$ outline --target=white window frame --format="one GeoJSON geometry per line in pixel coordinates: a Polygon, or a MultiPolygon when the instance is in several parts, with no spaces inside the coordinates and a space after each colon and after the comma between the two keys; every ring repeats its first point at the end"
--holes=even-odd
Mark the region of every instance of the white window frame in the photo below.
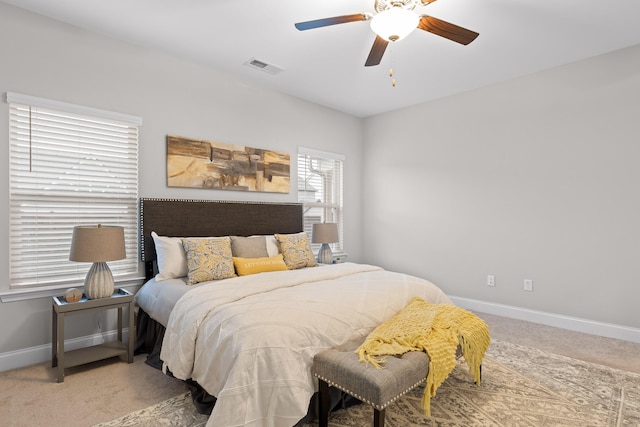
{"type": "MultiPolygon", "coordinates": [[[[303,203],[304,219],[304,227],[311,241],[311,228],[313,222],[334,222],[338,224],[339,242],[330,244],[334,256],[344,255],[343,223],[344,219],[344,170],[345,156],[341,154],[300,147],[299,146],[297,159],[298,175],[298,201],[303,203]],[[314,172],[314,166],[311,162],[313,158],[323,163],[322,171],[314,172]],[[319,200],[310,200],[310,195],[313,191],[321,196],[319,200]]],[[[312,244],[312,250],[317,253],[321,244],[312,244]]]]}
{"type": "Polygon", "coordinates": [[[126,260],[108,262],[117,283],[123,283],[139,279],[141,275],[138,257],[138,134],[142,121],[140,117],[11,92],[6,92],[6,101],[9,105],[10,154],[9,165],[10,192],[9,293],[34,293],[58,289],[72,285],[81,285],[91,264],[68,261],[72,233],[74,225],[120,225],[125,229],[126,260]]]}

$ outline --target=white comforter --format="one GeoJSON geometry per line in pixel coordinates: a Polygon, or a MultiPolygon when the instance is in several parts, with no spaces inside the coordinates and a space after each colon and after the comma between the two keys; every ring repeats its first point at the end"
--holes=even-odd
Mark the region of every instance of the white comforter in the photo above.
{"type": "Polygon", "coordinates": [[[210,394],[218,398],[207,426],[293,426],[306,415],[309,403],[317,385],[310,372],[313,357],[316,353],[339,345],[353,338],[366,336],[371,330],[403,308],[414,295],[435,303],[451,303],[445,294],[431,282],[404,274],[389,272],[374,266],[346,263],[291,271],[265,273],[215,282],[189,291],[177,302],[170,316],[161,353],[165,366],[179,379],[194,379],[210,394]]]}

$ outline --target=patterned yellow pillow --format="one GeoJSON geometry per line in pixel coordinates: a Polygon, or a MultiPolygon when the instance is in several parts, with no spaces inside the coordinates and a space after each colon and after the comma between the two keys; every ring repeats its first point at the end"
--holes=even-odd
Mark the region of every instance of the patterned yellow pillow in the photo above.
{"type": "Polygon", "coordinates": [[[247,258],[233,257],[233,261],[238,275],[241,276],[265,272],[289,270],[284,262],[282,253],[272,257],[247,258]]]}
{"type": "Polygon", "coordinates": [[[229,237],[217,237],[215,238],[186,238],[182,239],[183,246],[187,256],[188,274],[188,284],[192,285],[206,281],[223,279],[235,276],[235,272],[232,257],[231,246],[229,237]]]}
{"type": "Polygon", "coordinates": [[[294,234],[274,234],[280,245],[281,253],[283,254],[285,263],[289,269],[297,269],[307,267],[312,267],[318,265],[312,252],[308,238],[305,232],[294,234]]]}

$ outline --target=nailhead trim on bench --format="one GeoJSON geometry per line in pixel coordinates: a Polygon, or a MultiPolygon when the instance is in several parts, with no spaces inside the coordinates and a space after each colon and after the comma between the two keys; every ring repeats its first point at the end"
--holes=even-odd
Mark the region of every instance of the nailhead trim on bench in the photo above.
{"type": "Polygon", "coordinates": [[[423,378],[418,382],[408,388],[399,394],[395,396],[387,402],[381,405],[369,401],[355,393],[352,392],[339,384],[334,383],[334,382],[316,374],[314,374],[315,377],[323,381],[329,385],[335,387],[348,394],[368,404],[373,406],[376,410],[381,410],[385,409],[388,405],[394,402],[418,386],[426,381],[426,378],[423,378]]]}

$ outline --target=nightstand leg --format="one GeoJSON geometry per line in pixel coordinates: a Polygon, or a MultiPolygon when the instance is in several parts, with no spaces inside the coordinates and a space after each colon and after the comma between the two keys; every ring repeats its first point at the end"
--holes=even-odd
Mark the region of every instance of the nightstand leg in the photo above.
{"type": "Polygon", "coordinates": [[[119,342],[123,342],[122,332],[123,324],[123,311],[122,307],[118,307],[117,310],[117,338],[119,342]]]}
{"type": "Polygon", "coordinates": [[[57,314],[55,310],[52,310],[52,367],[58,367],[57,346],[57,314]]]}
{"type": "Polygon", "coordinates": [[[135,336],[136,335],[134,322],[135,318],[134,311],[134,304],[132,300],[129,304],[128,313],[128,363],[133,363],[134,348],[134,344],[135,336]]]}
{"type": "Polygon", "coordinates": [[[57,381],[59,383],[64,381],[64,334],[65,314],[59,314],[56,321],[57,349],[57,372],[58,376],[57,381]]]}

